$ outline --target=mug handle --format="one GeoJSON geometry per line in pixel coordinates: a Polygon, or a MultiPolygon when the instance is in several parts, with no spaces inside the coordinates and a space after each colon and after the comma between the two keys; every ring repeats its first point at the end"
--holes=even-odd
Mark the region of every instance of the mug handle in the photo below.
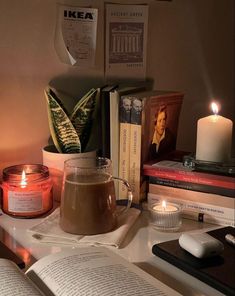
{"type": "Polygon", "coordinates": [[[133,197],[133,195],[130,184],[124,179],[117,177],[111,177],[114,179],[123,183],[126,187],[128,192],[127,193],[127,197],[128,199],[126,207],[122,209],[119,211],[118,212],[118,217],[121,213],[122,214],[128,211],[129,210],[132,203],[133,197]]]}

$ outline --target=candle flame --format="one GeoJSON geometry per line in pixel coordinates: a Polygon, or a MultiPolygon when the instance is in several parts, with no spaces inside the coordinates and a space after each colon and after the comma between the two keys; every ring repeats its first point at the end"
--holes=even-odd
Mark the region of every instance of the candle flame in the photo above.
{"type": "Polygon", "coordinates": [[[26,174],[24,170],[22,172],[21,180],[20,184],[22,188],[25,188],[27,184],[26,178],[26,174]]]}
{"type": "Polygon", "coordinates": [[[162,206],[164,211],[166,210],[166,201],[164,199],[162,202],[162,206]]]}
{"type": "Polygon", "coordinates": [[[211,107],[214,114],[217,115],[218,113],[218,107],[216,103],[214,102],[212,102],[211,107]]]}

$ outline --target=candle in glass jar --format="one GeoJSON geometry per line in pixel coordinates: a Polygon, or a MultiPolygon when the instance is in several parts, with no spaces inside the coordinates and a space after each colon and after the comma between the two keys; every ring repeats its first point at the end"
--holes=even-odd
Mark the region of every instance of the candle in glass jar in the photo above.
{"type": "Polygon", "coordinates": [[[171,231],[178,230],[181,224],[181,208],[178,204],[166,202],[164,199],[162,202],[155,203],[151,206],[150,210],[151,214],[151,220],[153,225],[160,230],[166,230],[171,231]]]}
{"type": "Polygon", "coordinates": [[[36,164],[31,164],[27,165],[17,165],[6,168],[3,171],[3,180],[2,184],[3,196],[3,211],[8,214],[12,215],[16,217],[23,217],[28,218],[35,217],[41,215],[45,213],[51,209],[53,204],[52,191],[52,183],[49,174],[48,168],[42,165],[36,164]]]}
{"type": "Polygon", "coordinates": [[[196,159],[199,160],[215,162],[224,162],[229,161],[231,156],[232,134],[233,122],[229,119],[218,115],[218,106],[214,103],[212,103],[211,106],[214,114],[203,118],[199,119],[197,125],[197,134],[196,155],[196,159]]]}

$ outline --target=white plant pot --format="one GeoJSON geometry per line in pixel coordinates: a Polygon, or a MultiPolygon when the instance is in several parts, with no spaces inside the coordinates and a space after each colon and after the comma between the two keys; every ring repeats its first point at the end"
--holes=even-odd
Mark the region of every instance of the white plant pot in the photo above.
{"type": "Polygon", "coordinates": [[[87,157],[91,157],[96,156],[96,151],[87,152],[83,153],[67,153],[69,154],[62,153],[58,153],[55,147],[56,146],[51,145],[43,148],[42,152],[43,154],[43,165],[48,166],[53,185],[53,197],[54,201],[60,202],[61,198],[61,193],[63,178],[64,162],[69,159],[72,158],[87,157]]]}

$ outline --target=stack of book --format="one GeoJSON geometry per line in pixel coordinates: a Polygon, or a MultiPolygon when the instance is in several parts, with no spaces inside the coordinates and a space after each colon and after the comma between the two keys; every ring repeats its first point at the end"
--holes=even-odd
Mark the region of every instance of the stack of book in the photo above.
{"type": "Polygon", "coordinates": [[[148,177],[149,181],[148,196],[148,203],[151,204],[157,201],[164,199],[172,202],[176,202],[181,204],[183,208],[183,217],[190,218],[200,221],[222,225],[235,226],[235,175],[220,175],[207,172],[200,172],[184,166],[182,162],[167,160],[162,160],[157,162],[146,162],[143,167],[143,174],[148,177]]]}
{"type": "MultiPolygon", "coordinates": [[[[162,153],[168,152],[175,149],[178,129],[178,122],[184,94],[176,91],[164,91],[152,90],[152,81],[144,81],[142,82],[134,82],[126,84],[119,84],[108,85],[102,88],[100,94],[100,112],[101,130],[100,134],[101,146],[101,155],[110,158],[113,164],[113,175],[126,180],[130,183],[132,189],[134,202],[138,203],[146,197],[146,191],[145,184],[142,174],[142,167],[144,162],[158,156],[162,153]],[[163,147],[162,151],[154,152],[150,150],[156,126],[156,117],[160,109],[164,108],[164,125],[164,134],[170,145],[163,147]]],[[[126,187],[120,184],[116,192],[119,199],[127,199],[126,187]]]]}
{"type": "MultiPolygon", "coordinates": [[[[119,107],[120,130],[119,131],[120,138],[119,145],[119,177],[128,180],[131,186],[135,203],[138,203],[145,198],[146,192],[146,188],[142,172],[142,167],[144,162],[165,153],[175,149],[178,127],[179,116],[183,99],[183,93],[172,91],[161,91],[153,90],[151,91],[130,93],[120,96],[119,107]],[[164,138],[168,145],[166,145],[157,151],[151,148],[156,128],[156,123],[159,112],[164,116],[164,129],[162,137],[164,138]]],[[[126,198],[126,190],[124,186],[119,187],[119,196],[121,199],[126,198]]]]}

